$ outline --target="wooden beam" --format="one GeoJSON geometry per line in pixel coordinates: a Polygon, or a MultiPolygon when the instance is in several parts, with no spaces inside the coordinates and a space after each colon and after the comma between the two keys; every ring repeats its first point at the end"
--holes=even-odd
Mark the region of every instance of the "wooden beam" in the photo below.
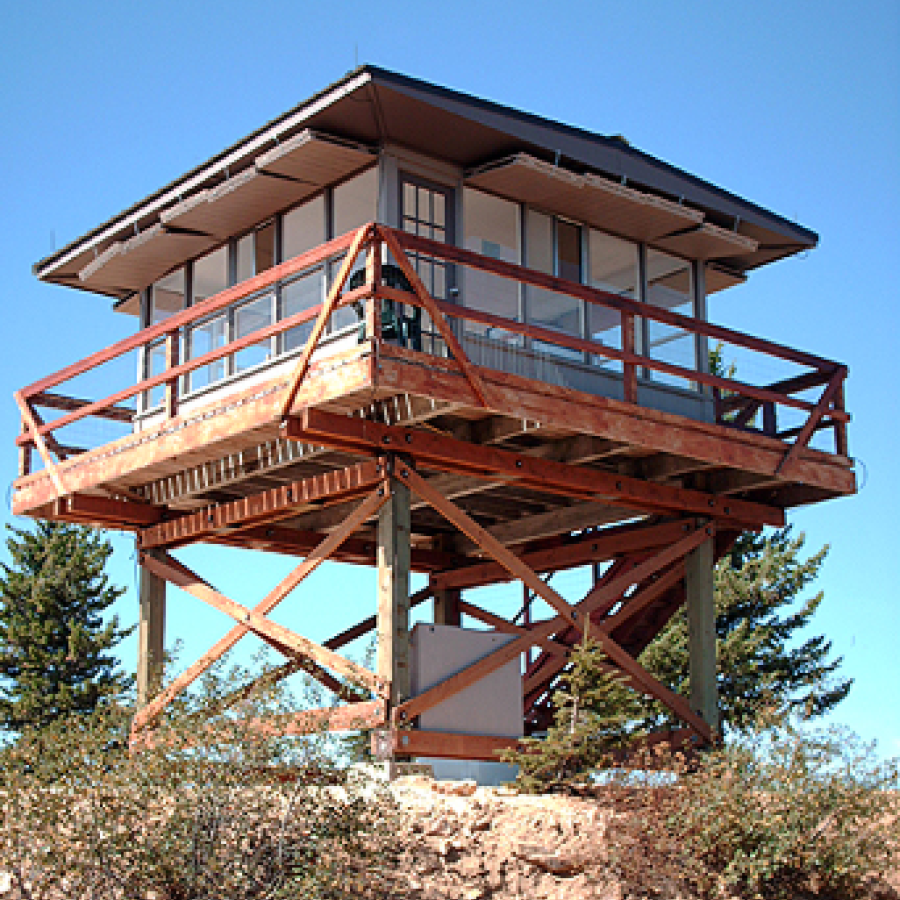
{"type": "Polygon", "coordinates": [[[573,627],[580,628],[584,625],[579,622],[572,608],[564,598],[551,588],[528,566],[508,550],[457,506],[437,492],[409,466],[401,465],[395,470],[395,477],[410,487],[413,491],[470,538],[496,561],[553,607],[573,627]]]}
{"type": "MultiPolygon", "coordinates": [[[[547,511],[543,513],[531,514],[515,520],[498,524],[487,529],[491,536],[504,545],[513,545],[524,542],[611,524],[634,518],[634,512],[599,502],[588,501],[547,511]]],[[[464,549],[458,545],[456,549],[464,549]]]]}
{"type": "MultiPolygon", "coordinates": [[[[477,682],[516,657],[541,637],[549,637],[565,626],[566,621],[561,615],[532,627],[529,634],[514,639],[476,662],[395,709],[392,720],[399,725],[411,721],[420,714],[477,682]]],[[[576,608],[585,617],[606,600],[620,597],[630,585],[643,581],[687,554],[709,536],[707,528],[696,528],[682,539],[609,583],[601,590],[591,592],[593,599],[582,601],[576,608]]],[[[712,739],[711,731],[704,721],[690,709],[686,701],[654,679],[614,641],[602,632],[597,632],[596,637],[610,660],[642,685],[645,691],[660,700],[707,741],[712,739]]]]}
{"type": "Polygon", "coordinates": [[[371,225],[365,225],[357,230],[310,334],[304,346],[301,356],[292,372],[282,407],[282,418],[286,418],[290,413],[300,387],[309,367],[312,355],[316,348],[320,338],[343,290],[357,257],[365,242],[370,239],[373,230],[371,225]]]}
{"type": "Polygon", "coordinates": [[[687,606],[690,685],[690,704],[693,710],[702,716],[712,730],[719,730],[716,640],[716,614],[714,596],[714,541],[711,537],[687,555],[685,563],[685,583],[687,606]]]}
{"type": "MultiPolygon", "coordinates": [[[[299,583],[299,579],[311,573],[354,530],[359,519],[368,515],[371,507],[386,500],[386,496],[378,496],[377,491],[359,506],[355,516],[348,518],[347,528],[326,537],[304,564],[292,573],[253,610],[254,614],[263,616],[270,612],[285,594],[299,583]]],[[[183,673],[144,709],[135,717],[135,727],[140,727],[157,716],[168,703],[235,645],[250,630],[249,623],[242,623],[232,629],[198,660],[183,673]]],[[[175,572],[182,580],[196,577],[170,557],[166,558],[176,566],[175,572]]],[[[312,657],[317,663],[324,661],[312,657]]]]}
{"type": "Polygon", "coordinates": [[[93,495],[75,493],[53,502],[52,514],[54,518],[65,519],[69,517],[81,520],[112,524],[125,529],[137,528],[159,522],[164,511],[150,504],[93,495]]]}
{"type": "Polygon", "coordinates": [[[476,368],[472,364],[434,300],[429,293],[394,236],[394,231],[377,224],[375,233],[386,243],[396,262],[406,276],[418,299],[428,313],[454,359],[464,375],[481,406],[489,407],[483,383],[476,368]]]}
{"type": "MultiPolygon", "coordinates": [[[[498,405],[510,415],[540,419],[549,426],[575,430],[630,445],[633,450],[673,453],[771,475],[787,449],[783,441],[754,432],[746,432],[728,427],[569,389],[503,372],[481,369],[482,375],[498,405]]],[[[446,402],[467,402],[470,391],[460,375],[438,357],[429,357],[427,370],[421,365],[421,355],[390,344],[382,344],[376,378],[379,389],[426,392],[446,402]]],[[[821,486],[838,493],[850,493],[855,489],[847,461],[826,452],[809,449],[792,473],[792,479],[821,486]]]]}
{"type": "Polygon", "coordinates": [[[246,630],[278,642],[300,656],[304,656],[377,693],[383,689],[380,681],[373,673],[304,637],[295,634],[283,626],[270,621],[254,609],[250,609],[234,601],[217,591],[195,573],[169,555],[163,552],[160,560],[145,555],[141,563],[153,572],[186,592],[219,610],[241,624],[246,630]]]}
{"type": "Polygon", "coordinates": [[[416,429],[390,427],[317,409],[306,409],[300,418],[291,418],[283,426],[283,436],[300,440],[317,442],[345,449],[355,448],[358,452],[399,448],[425,465],[449,471],[468,472],[485,477],[507,477],[531,488],[580,499],[601,500],[611,505],[656,512],[695,513],[721,519],[731,519],[748,525],[759,524],[783,525],[784,515],[782,510],[731,498],[721,498],[703,492],[645,481],[596,469],[541,459],[499,448],[477,445],[416,429]]]}
{"type": "Polygon", "coordinates": [[[136,677],[137,705],[138,709],[145,708],[151,698],[159,692],[164,674],[165,654],[166,582],[146,566],[141,565],[139,575],[139,614],[136,677]]]}
{"type": "MultiPolygon", "coordinates": [[[[409,619],[410,531],[409,489],[407,484],[392,479],[390,500],[380,507],[377,536],[378,545],[377,554],[377,671],[382,683],[389,685],[389,699],[392,706],[409,699],[411,687],[409,619]]],[[[399,461],[395,461],[395,470],[399,465],[399,461]]]]}
{"type": "Polygon", "coordinates": [[[520,748],[520,740],[515,738],[426,731],[416,729],[410,730],[391,729],[386,740],[381,736],[373,735],[372,750],[374,754],[404,755],[456,759],[473,759],[499,762],[499,752],[520,748]]]}
{"type": "MultiPolygon", "coordinates": [[[[29,397],[33,406],[70,411],[77,410],[89,405],[91,401],[49,392],[39,392],[29,397]]],[[[131,425],[135,414],[135,410],[125,407],[111,407],[98,412],[98,417],[131,425]]]]}
{"type": "MultiPolygon", "coordinates": [[[[783,476],[786,470],[790,470],[792,464],[799,456],[801,452],[806,446],[816,427],[822,417],[840,391],[847,373],[847,366],[837,366],[822,394],[808,418],[802,429],[778,466],[775,474],[783,476]]],[[[831,410],[832,417],[837,421],[834,414],[836,410],[831,410]]]]}
{"type": "MultiPolygon", "coordinates": [[[[635,523],[586,534],[568,544],[523,554],[521,559],[538,573],[561,570],[593,562],[604,561],[620,554],[653,549],[673,543],[685,534],[684,522],[676,521],[659,524],[635,523]]],[[[454,587],[464,589],[510,580],[509,573],[497,563],[491,561],[434,573],[429,582],[435,590],[454,587]]]]}
{"type": "Polygon", "coordinates": [[[13,396],[19,409],[29,440],[33,441],[37,449],[58,496],[63,496],[66,492],[59,472],[48,448],[47,443],[41,434],[36,415],[20,391],[16,391],[13,396]]]}
{"type": "Polygon", "coordinates": [[[217,533],[231,532],[240,527],[265,524],[297,513],[299,508],[324,502],[335,502],[350,497],[356,497],[369,490],[383,479],[383,463],[373,460],[301,479],[233,501],[213,505],[166,521],[145,529],[140,536],[140,548],[186,544],[217,533]]]}

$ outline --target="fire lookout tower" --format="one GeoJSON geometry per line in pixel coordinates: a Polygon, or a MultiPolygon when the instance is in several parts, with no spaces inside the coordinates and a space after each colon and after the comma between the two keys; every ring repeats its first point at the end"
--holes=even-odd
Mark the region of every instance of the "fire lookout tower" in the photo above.
{"type": "Polygon", "coordinates": [[[240,637],[252,632],[286,656],[283,676],[304,669],[343,701],[284,724],[285,729],[377,727],[386,755],[481,759],[548,724],[554,683],[580,635],[589,630],[628,685],[663,702],[684,726],[674,737],[706,743],[718,728],[712,567],[742,530],[781,525],[789,508],[855,492],[847,445],[843,365],[709,322],[706,298],[745,280],[751,270],[816,246],[815,233],[611,138],[596,135],[366,65],[34,266],[38,279],[112,297],[115,310],[138,319],[137,333],[15,393],[22,419],[13,511],[39,518],[92,524],[134,532],[141,559],[138,732],[240,637]],[[320,645],[272,621],[267,615],[327,559],[378,567],[374,614],[320,645]],[[299,565],[252,609],[236,602],[178,561],[172,552],[196,541],[293,555],[299,565]],[[232,629],[168,686],[158,683],[168,582],[232,617],[232,629]],[[690,623],[691,697],[683,698],[655,680],[636,660],[642,650],[684,603],[690,623]],[[466,590],[509,580],[525,584],[524,609],[513,621],[464,599],[466,590]],[[579,603],[566,601],[542,575],[585,564],[594,566],[594,585],[579,603]],[[338,651],[373,629],[379,638],[376,672],[355,664],[338,651]],[[66,437],[87,416],[118,432],[97,446],[76,446],[66,437]],[[434,626],[410,635],[410,609],[432,600],[434,626]],[[725,359],[737,359],[740,379],[710,368],[710,349],[721,344],[725,359]],[[92,400],[77,389],[96,369],[109,390],[92,400]],[[104,374],[123,361],[135,369],[117,384],[104,374]],[[427,573],[427,587],[410,594],[410,572],[427,573]],[[503,672],[511,676],[497,695],[488,685],[503,672]],[[548,614],[532,615],[534,597],[548,614]]]}

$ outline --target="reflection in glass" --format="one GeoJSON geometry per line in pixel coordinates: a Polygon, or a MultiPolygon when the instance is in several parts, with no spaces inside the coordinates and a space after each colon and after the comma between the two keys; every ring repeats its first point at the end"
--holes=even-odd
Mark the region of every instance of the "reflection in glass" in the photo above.
{"type": "MultiPolygon", "coordinates": [[[[323,270],[319,268],[300,277],[283,286],[281,292],[281,303],[280,318],[284,319],[319,305],[323,299],[323,270]]],[[[283,333],[283,352],[288,352],[303,346],[310,334],[314,323],[314,316],[307,321],[283,333]]]]}
{"type": "MultiPolygon", "coordinates": [[[[464,221],[465,225],[464,245],[467,249],[485,256],[515,264],[521,264],[521,252],[519,208],[517,204],[465,187],[463,194],[464,221]]],[[[514,321],[520,321],[519,298],[519,285],[514,281],[469,267],[464,274],[463,290],[459,302],[466,306],[495,314],[514,321]]],[[[467,321],[465,327],[467,334],[477,335],[510,344],[521,345],[521,336],[498,328],[467,321]]]]}
{"type": "Polygon", "coordinates": [[[193,294],[192,304],[196,304],[224,290],[228,285],[228,246],[224,246],[194,261],[192,286],[193,294]]]}
{"type": "Polygon", "coordinates": [[[148,325],[156,324],[177,312],[185,308],[185,272],[184,268],[179,268],[153,284],[150,294],[150,313],[148,325]]]}
{"type": "MultiPolygon", "coordinates": [[[[528,267],[550,275],[557,275],[578,284],[581,280],[581,231],[579,226],[563,220],[555,220],[550,216],[530,210],[526,216],[526,247],[528,267]],[[556,234],[556,242],[554,247],[554,223],[556,234]]],[[[526,318],[529,323],[575,336],[581,336],[581,299],[572,296],[529,286],[526,295],[526,318]]],[[[535,350],[579,362],[584,355],[580,351],[541,341],[535,340],[533,346],[535,350]]]]}
{"type": "MultiPolygon", "coordinates": [[[[227,315],[219,315],[194,327],[190,332],[191,354],[192,358],[198,357],[214,349],[224,346],[226,342],[227,330],[227,315]]],[[[221,358],[192,371],[190,378],[190,389],[195,390],[222,379],[226,373],[226,358],[221,358]]]]}
{"type": "MultiPolygon", "coordinates": [[[[234,340],[240,339],[270,324],[272,319],[273,296],[268,294],[234,309],[234,340]]],[[[260,342],[237,352],[234,357],[236,370],[240,371],[268,360],[271,354],[271,343],[268,338],[260,342]]]]}
{"type": "Polygon", "coordinates": [[[282,221],[282,260],[288,260],[314,248],[325,242],[325,202],[324,195],[320,195],[285,214],[282,221]]]}
{"type": "MultiPolygon", "coordinates": [[[[647,302],[655,306],[688,316],[693,316],[691,264],[687,261],[653,249],[647,249],[647,279],[648,289],[647,302]]],[[[647,319],[648,356],[655,359],[690,369],[696,368],[696,342],[694,334],[681,328],[647,319]]],[[[694,383],[686,379],[656,371],[650,370],[651,377],[660,382],[682,387],[692,387],[694,383]]]]}
{"type": "MultiPolygon", "coordinates": [[[[591,286],[614,295],[631,299],[638,299],[638,246],[625,240],[591,229],[589,233],[589,257],[590,261],[589,282],[591,286]]],[[[621,317],[618,311],[600,304],[588,303],[586,307],[588,336],[593,340],[617,349],[622,349],[621,332],[621,317]]],[[[621,362],[600,355],[592,356],[592,363],[603,366],[614,371],[622,371],[621,362]]]]}

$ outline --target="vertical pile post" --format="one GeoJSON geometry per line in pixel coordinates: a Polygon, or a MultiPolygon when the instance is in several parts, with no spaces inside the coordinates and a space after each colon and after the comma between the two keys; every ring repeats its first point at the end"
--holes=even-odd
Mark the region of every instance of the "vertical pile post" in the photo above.
{"type": "MultiPolygon", "coordinates": [[[[140,570],[139,599],[139,617],[137,671],[137,703],[139,708],[144,707],[161,688],[164,662],[166,590],[166,581],[143,566],[140,570]]],[[[157,551],[147,551],[148,555],[155,555],[157,551]]]]}
{"type": "Polygon", "coordinates": [[[719,717],[716,672],[716,640],[714,590],[714,538],[710,536],[685,557],[685,577],[689,639],[690,705],[714,731],[719,729],[719,717]]]}

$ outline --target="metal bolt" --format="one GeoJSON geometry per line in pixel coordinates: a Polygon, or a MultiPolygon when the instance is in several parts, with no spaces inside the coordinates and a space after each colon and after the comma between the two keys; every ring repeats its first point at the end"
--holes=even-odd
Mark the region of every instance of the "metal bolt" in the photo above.
{"type": "Polygon", "coordinates": [[[517,459],[515,463],[516,468],[522,468],[523,466],[523,462],[521,459],[517,459]]]}
{"type": "Polygon", "coordinates": [[[408,477],[409,475],[409,473],[408,469],[404,468],[401,473],[403,477],[408,477]]]}
{"type": "Polygon", "coordinates": [[[623,486],[621,481],[617,481],[615,485],[615,489],[618,490],[622,490],[622,486],[623,486]]]}
{"type": "Polygon", "coordinates": [[[716,502],[714,498],[710,498],[708,502],[708,504],[710,508],[714,508],[716,504],[716,502]]]}
{"type": "Polygon", "coordinates": [[[725,506],[724,508],[724,512],[726,515],[730,514],[730,508],[729,506],[725,506]]]}
{"type": "Polygon", "coordinates": [[[407,444],[411,444],[413,439],[411,434],[406,432],[405,436],[405,440],[407,444]]]}
{"type": "Polygon", "coordinates": [[[385,444],[390,444],[391,442],[391,436],[389,435],[384,435],[381,441],[385,444]]]}

